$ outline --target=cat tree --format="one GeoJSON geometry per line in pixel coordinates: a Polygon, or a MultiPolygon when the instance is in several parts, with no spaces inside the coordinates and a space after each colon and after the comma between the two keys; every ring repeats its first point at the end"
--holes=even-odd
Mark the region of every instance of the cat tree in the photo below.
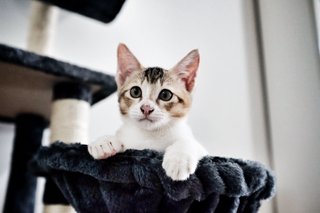
{"type": "MultiPolygon", "coordinates": [[[[50,47],[57,17],[57,8],[34,0],[31,4],[32,11],[30,22],[27,49],[32,52],[0,44],[0,97],[1,103],[0,120],[15,124],[15,135],[7,193],[3,212],[33,212],[36,186],[36,177],[30,173],[27,164],[41,145],[43,130],[49,126],[51,131],[50,140],[52,142],[58,139],[68,142],[78,141],[84,143],[88,142],[88,131],[90,106],[107,97],[117,89],[113,76],[94,71],[57,60],[44,56],[50,47]]],[[[113,20],[121,8],[124,1],[113,0],[103,1],[78,1],[55,1],[57,5],[99,20],[107,23],[113,20]]],[[[64,197],[49,177],[45,189],[44,200],[45,204],[56,204],[65,202],[64,197]]]]}
{"type": "Polygon", "coordinates": [[[27,167],[27,163],[35,153],[41,144],[42,134],[43,130],[50,124],[51,134],[50,141],[54,141],[62,138],[67,142],[79,141],[84,142],[88,141],[88,131],[90,106],[107,97],[116,90],[116,86],[113,76],[104,74],[73,65],[47,57],[42,56],[23,50],[2,45],[0,45],[0,98],[1,102],[0,119],[6,122],[14,123],[16,127],[13,153],[11,162],[11,169],[5,205],[4,212],[33,212],[34,199],[34,195],[36,184],[36,177],[32,176],[27,167]]]}
{"type": "MultiPolygon", "coordinates": [[[[74,142],[85,143],[88,139],[88,122],[90,106],[107,97],[116,90],[116,84],[112,76],[43,56],[50,45],[50,32],[54,32],[56,13],[55,9],[45,4],[33,1],[33,12],[28,43],[28,48],[37,54],[0,44],[0,99],[2,103],[0,117],[2,121],[15,123],[16,127],[11,169],[4,212],[33,212],[36,178],[29,169],[27,162],[34,156],[31,166],[33,172],[47,177],[44,199],[44,204],[71,204],[77,212],[129,212],[166,212],[256,212],[259,208],[261,200],[271,197],[275,190],[275,181],[273,175],[261,165],[255,162],[227,158],[207,157],[201,161],[195,174],[188,181],[173,182],[165,174],[161,166],[162,154],[148,150],[140,151],[130,150],[106,160],[96,161],[88,154],[86,145],[74,144],[74,142]],[[65,143],[54,143],[48,147],[40,147],[43,131],[49,124],[51,132],[50,142],[62,141],[65,143]]],[[[121,8],[124,0],[72,0],[68,1],[58,0],[42,0],[44,1],[106,23],[112,21],[121,8]]],[[[60,212],[64,209],[47,209],[47,212],[60,212]]]]}

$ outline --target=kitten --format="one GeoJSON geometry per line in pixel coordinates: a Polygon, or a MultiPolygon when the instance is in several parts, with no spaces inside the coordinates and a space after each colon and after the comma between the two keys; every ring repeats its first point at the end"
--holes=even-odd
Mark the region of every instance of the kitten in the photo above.
{"type": "Polygon", "coordinates": [[[186,122],[186,117],[191,105],[191,92],[194,86],[195,78],[199,63],[199,54],[197,50],[193,50],[171,69],[167,70],[157,67],[144,68],[130,51],[124,44],[119,44],[117,53],[118,61],[118,68],[116,78],[118,89],[118,99],[120,110],[124,123],[117,132],[115,136],[105,136],[99,139],[88,146],[88,150],[94,159],[104,159],[129,149],[139,149],[137,150],[149,149],[164,152],[164,156],[162,165],[167,175],[174,180],[186,180],[189,176],[195,172],[199,160],[207,154],[206,150],[197,142],[186,122]]]}

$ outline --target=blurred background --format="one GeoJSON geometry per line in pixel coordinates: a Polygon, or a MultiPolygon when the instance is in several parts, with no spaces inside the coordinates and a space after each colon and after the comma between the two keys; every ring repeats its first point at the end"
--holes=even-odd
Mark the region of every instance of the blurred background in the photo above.
{"type": "MultiPolygon", "coordinates": [[[[282,0],[257,1],[253,0],[234,0],[230,1],[214,0],[200,1],[178,0],[174,1],[166,0],[159,1],[151,0],[127,0],[114,21],[107,25],[62,9],[58,11],[52,44],[47,54],[52,57],[110,74],[116,74],[116,48],[120,42],[125,43],[137,57],[144,66],[159,66],[170,68],[192,49],[199,48],[201,61],[196,88],[193,95],[193,105],[189,117],[189,122],[196,136],[212,155],[258,160],[275,171],[278,181],[278,190],[276,198],[264,204],[261,212],[320,212],[319,191],[320,167],[318,163],[320,156],[320,69],[316,16],[319,6],[318,1],[282,0]]],[[[23,0],[0,0],[0,43],[26,49],[29,23],[31,1],[23,0]]],[[[91,111],[90,135],[91,141],[104,134],[113,134],[121,123],[115,94],[95,105],[91,111]]],[[[7,184],[14,129],[13,125],[0,123],[0,209],[2,209],[7,184]]],[[[47,144],[48,129],[45,133],[43,144],[47,144]]],[[[37,195],[41,201],[41,186],[37,195]]],[[[36,211],[40,212],[41,206],[40,201],[36,211]]]]}

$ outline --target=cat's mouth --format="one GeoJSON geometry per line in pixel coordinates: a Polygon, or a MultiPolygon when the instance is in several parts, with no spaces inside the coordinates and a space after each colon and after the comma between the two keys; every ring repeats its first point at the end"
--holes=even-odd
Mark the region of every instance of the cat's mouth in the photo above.
{"type": "Polygon", "coordinates": [[[145,118],[139,119],[140,122],[144,121],[148,121],[152,123],[153,122],[155,121],[147,117],[143,117],[145,118]]]}

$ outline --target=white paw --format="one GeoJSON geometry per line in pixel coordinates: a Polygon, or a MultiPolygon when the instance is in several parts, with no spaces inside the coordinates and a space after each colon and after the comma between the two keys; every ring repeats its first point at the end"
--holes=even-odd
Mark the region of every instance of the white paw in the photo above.
{"type": "Polygon", "coordinates": [[[187,153],[173,152],[168,152],[170,153],[165,153],[162,165],[167,175],[168,176],[175,181],[188,179],[189,176],[194,173],[197,167],[198,161],[196,158],[191,155],[185,154],[187,153]]]}
{"type": "Polygon", "coordinates": [[[105,159],[110,157],[114,155],[122,149],[122,145],[118,142],[114,136],[106,136],[102,137],[92,143],[88,145],[88,151],[91,156],[95,159],[105,159]]]}

